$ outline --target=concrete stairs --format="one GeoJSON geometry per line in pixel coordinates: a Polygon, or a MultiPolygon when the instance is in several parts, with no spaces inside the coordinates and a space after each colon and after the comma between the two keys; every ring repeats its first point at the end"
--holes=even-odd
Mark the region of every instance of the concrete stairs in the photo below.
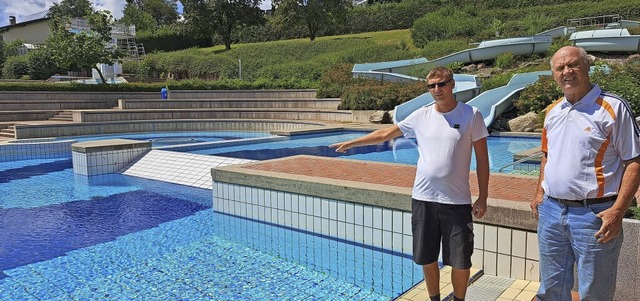
{"type": "Polygon", "coordinates": [[[15,126],[12,124],[6,124],[0,123],[0,140],[6,140],[3,138],[10,139],[14,139],[15,137],[15,126]]]}
{"type": "Polygon", "coordinates": [[[55,121],[63,121],[72,122],[73,120],[73,111],[59,111],[61,112],[57,112],[56,115],[51,118],[48,118],[48,120],[55,121]]]}

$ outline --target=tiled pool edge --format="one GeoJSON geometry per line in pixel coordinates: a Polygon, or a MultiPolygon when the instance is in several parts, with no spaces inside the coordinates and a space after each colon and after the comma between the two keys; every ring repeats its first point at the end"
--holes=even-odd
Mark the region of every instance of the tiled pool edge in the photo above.
{"type": "MultiPolygon", "coordinates": [[[[385,220],[381,217],[388,209],[394,214],[402,214],[404,226],[402,234],[404,246],[397,246],[393,240],[387,241],[383,237],[375,238],[370,241],[363,239],[363,243],[381,242],[380,247],[398,250],[411,254],[410,242],[410,210],[411,188],[385,185],[373,185],[368,183],[313,177],[252,169],[247,168],[254,163],[217,168],[212,170],[212,178],[214,183],[216,203],[223,200],[227,203],[223,206],[214,204],[215,209],[242,216],[250,212],[245,209],[236,209],[235,205],[244,203],[243,191],[257,189],[266,193],[294,194],[298,198],[307,198],[322,204],[326,201],[330,202],[344,202],[367,208],[367,212],[361,209],[362,214],[374,215],[370,223],[378,219],[385,220]],[[379,211],[377,218],[375,211],[379,211]]],[[[476,243],[474,258],[475,267],[484,270],[484,274],[532,280],[537,280],[537,248],[533,248],[537,243],[537,238],[531,228],[535,228],[531,222],[528,226],[523,216],[530,218],[527,203],[493,199],[490,202],[494,219],[505,223],[507,227],[489,224],[493,221],[488,215],[486,220],[475,221],[476,243]],[[525,245],[514,253],[510,248],[513,236],[524,239],[521,243],[525,245]],[[508,251],[498,247],[498,245],[509,245],[508,251]],[[518,264],[511,265],[513,256],[518,264]],[[498,243],[499,235],[502,235],[500,244],[498,243]],[[527,236],[530,242],[527,246],[527,236]],[[527,275],[524,271],[531,271],[527,275]]],[[[326,158],[330,161],[338,162],[345,159],[326,158]]],[[[288,206],[284,201],[274,207],[288,206]]],[[[354,237],[340,237],[348,240],[354,237]]],[[[368,224],[361,225],[366,228],[368,224]]]]}
{"type": "MultiPolygon", "coordinates": [[[[483,219],[475,221],[476,241],[474,256],[474,268],[482,269],[485,275],[497,276],[534,281],[538,281],[538,256],[536,226],[537,222],[531,216],[528,202],[519,202],[511,200],[489,199],[490,213],[483,219]]],[[[212,169],[212,177],[217,189],[231,191],[256,188],[273,193],[290,193],[314,197],[319,200],[323,199],[340,201],[402,212],[410,215],[410,189],[383,185],[375,185],[357,182],[257,170],[248,167],[259,162],[246,165],[231,166],[212,169]]],[[[618,267],[618,279],[616,298],[634,298],[640,290],[636,288],[640,282],[640,269],[637,264],[640,253],[640,221],[624,219],[625,239],[618,267]]],[[[242,195],[228,194],[218,196],[228,202],[228,208],[235,207],[235,201],[241,201],[242,195]]],[[[242,216],[242,210],[232,213],[242,216]]],[[[324,158],[328,160],[344,160],[346,159],[324,158]]],[[[288,206],[284,202],[278,206],[288,206]]],[[[218,197],[214,190],[214,198],[218,197]]]]}

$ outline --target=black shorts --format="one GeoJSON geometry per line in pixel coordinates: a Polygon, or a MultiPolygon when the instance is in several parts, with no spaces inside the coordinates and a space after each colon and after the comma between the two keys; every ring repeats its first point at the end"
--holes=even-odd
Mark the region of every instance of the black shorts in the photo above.
{"type": "Polygon", "coordinates": [[[412,221],[413,243],[413,259],[416,264],[423,265],[430,264],[438,260],[440,248],[440,243],[442,243],[443,263],[457,269],[469,269],[471,266],[471,256],[473,252],[474,241],[471,205],[453,205],[422,201],[412,199],[412,221]]]}

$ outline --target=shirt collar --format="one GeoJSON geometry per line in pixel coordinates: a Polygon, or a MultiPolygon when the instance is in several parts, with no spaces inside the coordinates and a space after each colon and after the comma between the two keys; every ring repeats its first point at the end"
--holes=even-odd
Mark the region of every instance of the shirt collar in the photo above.
{"type": "MultiPolygon", "coordinates": [[[[572,106],[578,105],[583,105],[590,106],[594,105],[596,101],[599,97],[601,93],[601,88],[596,84],[594,84],[591,90],[581,99],[572,106]]],[[[567,106],[571,106],[573,105],[565,98],[567,97],[563,97],[563,101],[564,103],[563,107],[567,106]]]]}

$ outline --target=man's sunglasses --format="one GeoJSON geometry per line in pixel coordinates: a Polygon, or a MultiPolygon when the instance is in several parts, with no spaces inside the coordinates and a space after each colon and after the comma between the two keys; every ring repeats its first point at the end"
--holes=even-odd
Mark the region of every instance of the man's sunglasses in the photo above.
{"type": "Polygon", "coordinates": [[[441,88],[445,86],[448,83],[452,81],[452,79],[449,79],[449,80],[432,84],[427,84],[427,88],[430,89],[435,89],[436,86],[441,88]]]}

